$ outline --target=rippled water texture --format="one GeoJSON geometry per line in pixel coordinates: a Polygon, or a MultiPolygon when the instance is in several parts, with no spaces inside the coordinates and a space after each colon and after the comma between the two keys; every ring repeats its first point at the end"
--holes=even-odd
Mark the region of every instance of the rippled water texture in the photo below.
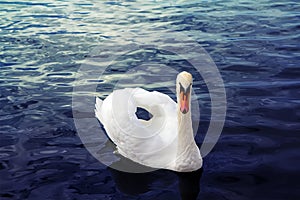
{"type": "MultiPolygon", "coordinates": [[[[121,75],[128,66],[133,66],[142,61],[155,61],[171,67],[185,66],[184,60],[153,50],[141,49],[124,58],[120,57],[101,80],[95,79],[75,81],[75,77],[83,75],[77,72],[86,59],[93,56],[93,48],[98,47],[109,54],[118,55],[123,53],[113,51],[109,46],[121,46],[132,41],[136,37],[144,38],[145,43],[151,37],[152,45],[158,45],[165,42],[163,38],[158,38],[155,44],[156,32],[164,31],[184,33],[203,46],[218,66],[226,87],[228,106],[226,122],[220,139],[212,152],[205,158],[198,199],[267,200],[300,199],[299,189],[300,171],[299,139],[300,127],[300,78],[300,5],[299,1],[273,1],[269,0],[253,1],[248,0],[234,1],[221,0],[211,1],[90,1],[47,0],[38,2],[22,1],[0,1],[0,182],[0,199],[180,199],[179,180],[176,174],[166,171],[157,171],[141,177],[122,176],[98,162],[82,145],[74,125],[72,110],[72,92],[75,85],[83,85],[98,84],[97,94],[103,97],[110,93],[116,80],[128,79],[129,86],[135,86],[134,81],[141,77],[138,73],[128,77],[121,75]],[[150,181],[145,186],[141,185],[143,181],[150,181]]],[[[200,100],[201,113],[200,128],[196,139],[200,146],[206,130],[210,114],[210,99],[203,80],[199,79],[195,86],[200,100]]],[[[155,84],[149,84],[147,88],[165,92],[172,95],[170,91],[155,84]]],[[[82,112],[77,115],[82,118],[94,118],[93,112],[82,112]]],[[[93,69],[104,67],[108,63],[96,63],[93,69]]],[[[95,95],[84,91],[74,95],[95,95]]],[[[166,82],[166,86],[172,86],[173,82],[166,82]]],[[[94,73],[92,69],[86,73],[94,73]]]]}

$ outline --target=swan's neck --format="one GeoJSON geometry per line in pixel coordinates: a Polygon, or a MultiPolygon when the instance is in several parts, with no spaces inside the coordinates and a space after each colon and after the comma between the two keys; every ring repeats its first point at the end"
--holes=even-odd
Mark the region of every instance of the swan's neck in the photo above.
{"type": "Polygon", "coordinates": [[[183,114],[179,111],[178,112],[178,129],[177,156],[175,164],[175,169],[178,171],[184,172],[193,171],[199,169],[202,165],[202,160],[199,149],[198,148],[194,139],[192,124],[191,115],[191,111],[187,112],[189,113],[183,114]]]}
{"type": "MultiPolygon", "coordinates": [[[[194,141],[193,131],[192,127],[191,112],[189,111],[188,113],[184,114],[181,113],[179,109],[178,110],[178,139],[179,137],[178,144],[178,154],[182,154],[186,151],[187,151],[187,147],[188,149],[194,141]]],[[[177,155],[179,156],[181,155],[177,155]]]]}
{"type": "Polygon", "coordinates": [[[180,110],[180,90],[178,86],[179,85],[178,83],[176,84],[177,86],[176,90],[177,94],[177,106],[178,126],[178,135],[177,156],[180,156],[191,144],[194,140],[192,125],[191,112],[191,102],[190,97],[188,103],[189,110],[187,113],[183,114],[180,110]]]}
{"type": "MultiPolygon", "coordinates": [[[[177,89],[176,87],[177,97],[177,107],[178,123],[178,127],[177,148],[176,159],[174,169],[177,171],[185,172],[192,171],[199,169],[202,165],[202,160],[199,149],[194,139],[193,128],[192,129],[191,107],[191,98],[188,98],[188,106],[189,110],[188,112],[184,114],[184,113],[180,111],[181,102],[180,101],[180,88],[178,88],[178,82],[177,84],[177,89]]],[[[189,97],[191,97],[191,93],[190,92],[189,97]]],[[[191,87],[190,90],[191,92],[191,87]]]]}

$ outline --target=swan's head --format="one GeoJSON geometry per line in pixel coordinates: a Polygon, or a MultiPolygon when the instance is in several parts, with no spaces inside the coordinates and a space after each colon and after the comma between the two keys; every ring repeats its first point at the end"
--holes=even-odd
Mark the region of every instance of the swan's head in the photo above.
{"type": "Polygon", "coordinates": [[[176,85],[177,99],[177,100],[179,107],[181,113],[185,114],[189,112],[190,108],[190,101],[192,85],[193,80],[191,74],[185,71],[182,72],[177,75],[176,85]]]}

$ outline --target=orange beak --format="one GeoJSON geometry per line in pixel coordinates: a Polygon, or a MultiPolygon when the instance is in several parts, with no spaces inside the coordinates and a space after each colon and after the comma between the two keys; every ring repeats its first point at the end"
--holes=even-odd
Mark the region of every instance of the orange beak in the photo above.
{"type": "Polygon", "coordinates": [[[189,110],[189,95],[190,95],[187,91],[186,93],[182,91],[180,93],[180,111],[184,114],[186,114],[189,110]]]}

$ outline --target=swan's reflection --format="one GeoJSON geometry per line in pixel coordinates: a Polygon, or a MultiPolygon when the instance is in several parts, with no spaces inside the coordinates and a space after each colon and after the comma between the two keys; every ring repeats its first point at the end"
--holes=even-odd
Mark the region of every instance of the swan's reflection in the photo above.
{"type": "MultiPolygon", "coordinates": [[[[154,182],[159,181],[165,182],[163,179],[169,179],[171,171],[167,170],[158,170],[153,172],[141,173],[134,173],[122,172],[109,167],[109,169],[118,189],[125,194],[132,195],[136,195],[145,193],[151,190],[151,186],[154,182]]],[[[181,197],[182,200],[196,200],[198,195],[200,191],[200,179],[202,175],[203,168],[193,172],[174,172],[177,176],[178,181],[178,185],[181,197]]]]}
{"type": "Polygon", "coordinates": [[[199,170],[191,172],[176,172],[177,175],[179,180],[179,188],[182,200],[190,200],[197,199],[197,197],[200,191],[200,180],[203,172],[203,168],[200,168],[199,170]]]}

